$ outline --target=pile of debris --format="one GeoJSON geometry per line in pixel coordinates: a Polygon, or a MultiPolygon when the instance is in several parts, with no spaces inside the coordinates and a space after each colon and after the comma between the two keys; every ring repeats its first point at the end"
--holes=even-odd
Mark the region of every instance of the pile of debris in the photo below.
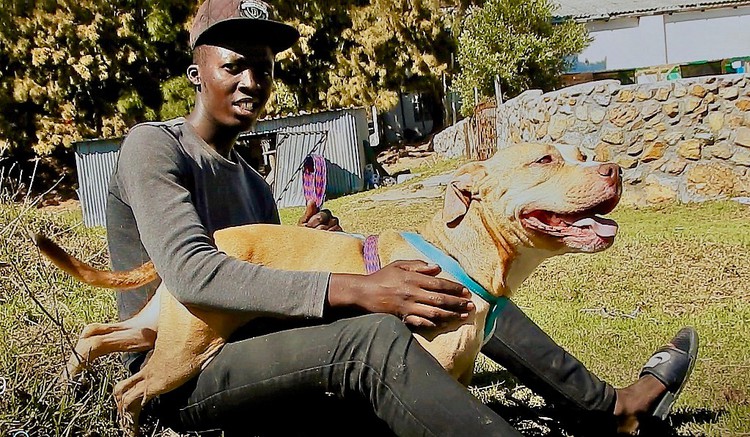
{"type": "Polygon", "coordinates": [[[399,144],[381,152],[378,157],[378,162],[384,165],[391,165],[396,163],[401,158],[422,158],[432,156],[434,153],[432,141],[431,140],[421,144],[399,144]]]}

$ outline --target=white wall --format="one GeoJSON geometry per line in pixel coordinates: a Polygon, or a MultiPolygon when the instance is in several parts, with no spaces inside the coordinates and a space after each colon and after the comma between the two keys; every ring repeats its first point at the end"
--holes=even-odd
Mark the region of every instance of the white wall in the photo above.
{"type": "Polygon", "coordinates": [[[664,63],[664,43],[663,22],[661,16],[646,16],[637,18],[621,18],[608,21],[596,21],[588,23],[587,27],[593,40],[589,47],[582,52],[578,57],[579,68],[573,71],[605,71],[649,66],[664,63]],[[589,68],[581,68],[581,64],[588,64],[589,68]]]}
{"type": "Polygon", "coordinates": [[[639,68],[672,63],[682,63],[696,61],[710,61],[739,56],[750,56],[750,7],[739,7],[629,18],[617,18],[607,21],[600,20],[587,23],[587,27],[593,40],[589,47],[580,54],[572,72],[617,70],[639,68]]]}
{"type": "Polygon", "coordinates": [[[750,55],[750,6],[745,7],[716,9],[703,12],[697,11],[664,16],[667,45],[669,49],[668,58],[668,63],[681,63],[705,60],[713,60],[750,55]]]}

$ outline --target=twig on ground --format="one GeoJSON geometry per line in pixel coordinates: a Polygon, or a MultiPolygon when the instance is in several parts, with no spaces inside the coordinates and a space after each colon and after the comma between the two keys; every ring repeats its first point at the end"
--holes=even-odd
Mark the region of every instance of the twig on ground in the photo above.
{"type": "Polygon", "coordinates": [[[16,275],[20,280],[20,284],[29,297],[48,319],[61,329],[65,335],[63,337],[68,343],[72,350],[74,349],[68,333],[61,322],[50,313],[36,297],[29,287],[23,274],[15,263],[10,263],[16,275]]]}
{"type": "Polygon", "coordinates": [[[29,201],[29,198],[31,194],[33,185],[38,167],[39,161],[40,161],[38,157],[34,160],[34,166],[30,180],[29,185],[24,201],[25,203],[29,201]]]}
{"type": "Polygon", "coordinates": [[[606,318],[620,318],[635,319],[640,315],[641,311],[640,307],[636,307],[631,313],[626,313],[622,311],[616,310],[608,310],[605,306],[600,308],[584,308],[579,311],[588,314],[596,314],[606,318]]]}
{"type": "Polygon", "coordinates": [[[64,178],[61,178],[51,186],[48,190],[38,196],[33,200],[29,202],[24,202],[24,208],[17,214],[15,218],[8,223],[1,231],[0,229],[0,234],[4,234],[9,229],[13,226],[11,233],[14,233],[16,230],[16,225],[21,222],[21,218],[39,203],[43,198],[47,194],[56,188],[61,182],[64,178]]]}

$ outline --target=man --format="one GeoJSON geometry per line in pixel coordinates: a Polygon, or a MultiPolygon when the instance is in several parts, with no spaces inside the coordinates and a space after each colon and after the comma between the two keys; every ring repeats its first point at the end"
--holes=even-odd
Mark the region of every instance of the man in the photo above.
{"type": "MultiPolygon", "coordinates": [[[[232,149],[239,134],[251,128],[272,93],[275,54],[292,46],[300,36],[293,27],[269,19],[268,5],[258,0],[208,0],[199,8],[189,37],[195,60],[186,73],[196,90],[196,105],[187,117],[159,123],[144,123],[133,128],[125,139],[109,191],[107,211],[108,242],[114,269],[129,269],[151,259],[171,292],[185,305],[264,315],[239,331],[195,379],[161,398],[152,406],[153,414],[177,429],[202,431],[212,429],[243,435],[267,432],[279,435],[337,433],[420,435],[519,435],[513,428],[456,382],[413,339],[406,325],[432,325],[467,316],[474,309],[465,287],[436,277],[440,268],[417,261],[392,263],[371,276],[279,271],[231,259],[215,249],[210,235],[217,229],[249,223],[279,223],[278,214],[268,186],[232,149]]],[[[560,364],[538,361],[563,352],[512,304],[487,350],[491,357],[524,376],[539,390],[566,399],[581,410],[600,411],[610,419],[618,412],[632,425],[637,413],[648,413],[666,387],[650,375],[640,379],[630,398],[598,380],[567,354],[560,364]],[[578,382],[589,385],[580,391],[578,382]]],[[[152,288],[117,295],[120,318],[129,318],[143,306],[152,288]]],[[[303,225],[339,231],[337,219],[309,207],[301,221],[303,225]]],[[[688,364],[668,368],[678,375],[677,391],[688,375],[688,364]]],[[[138,369],[145,357],[141,355],[127,358],[131,370],[138,369]]],[[[681,350],[673,346],[669,351],[680,361],[681,350]]]]}

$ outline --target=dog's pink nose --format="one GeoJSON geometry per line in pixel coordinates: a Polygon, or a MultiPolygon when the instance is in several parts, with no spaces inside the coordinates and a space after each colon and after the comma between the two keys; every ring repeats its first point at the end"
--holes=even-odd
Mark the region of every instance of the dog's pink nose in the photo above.
{"type": "Polygon", "coordinates": [[[614,182],[618,181],[621,175],[621,170],[620,166],[614,163],[603,163],[598,168],[598,173],[602,176],[606,178],[610,179],[614,182]]]}

